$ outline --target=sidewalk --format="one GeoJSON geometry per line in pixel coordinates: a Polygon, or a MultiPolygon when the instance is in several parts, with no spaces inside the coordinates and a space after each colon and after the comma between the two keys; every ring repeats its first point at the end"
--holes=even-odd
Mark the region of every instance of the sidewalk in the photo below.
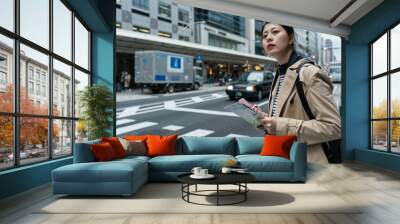
{"type": "Polygon", "coordinates": [[[202,93],[221,90],[225,90],[226,86],[220,86],[219,87],[217,83],[214,83],[210,84],[205,84],[201,86],[199,90],[181,91],[175,92],[171,94],[169,93],[153,93],[148,89],[144,89],[144,91],[142,94],[141,89],[132,89],[131,92],[126,91],[122,92],[117,92],[116,99],[117,102],[132,101],[136,100],[153,98],[165,96],[182,95],[197,93],[202,93]]]}

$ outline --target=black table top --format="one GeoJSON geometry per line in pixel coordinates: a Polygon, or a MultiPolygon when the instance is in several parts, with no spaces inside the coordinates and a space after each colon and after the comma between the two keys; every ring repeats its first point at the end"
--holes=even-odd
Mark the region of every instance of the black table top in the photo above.
{"type": "Polygon", "coordinates": [[[194,179],[189,176],[193,173],[188,173],[186,174],[178,175],[177,180],[183,183],[190,184],[227,184],[246,183],[251,182],[255,180],[254,176],[248,173],[225,173],[227,174],[219,173],[211,173],[215,176],[214,178],[206,179],[194,179]]]}

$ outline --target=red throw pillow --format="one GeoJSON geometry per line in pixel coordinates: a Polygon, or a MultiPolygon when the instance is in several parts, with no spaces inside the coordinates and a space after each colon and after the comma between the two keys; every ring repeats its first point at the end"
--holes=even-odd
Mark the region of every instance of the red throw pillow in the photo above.
{"type": "Polygon", "coordinates": [[[296,136],[283,136],[265,135],[264,138],[264,142],[263,147],[260,153],[260,155],[265,156],[278,156],[283,157],[287,159],[290,159],[290,149],[293,143],[296,139],[296,136]]]}
{"type": "Polygon", "coordinates": [[[91,145],[91,149],[96,159],[96,160],[101,162],[103,161],[107,161],[112,160],[117,158],[117,155],[116,157],[115,152],[112,146],[109,142],[104,142],[97,144],[93,144],[91,145]]]}
{"type": "Polygon", "coordinates": [[[177,135],[165,136],[154,135],[150,135],[147,137],[148,155],[151,157],[165,155],[175,155],[176,153],[176,143],[177,135]]]}
{"type": "Polygon", "coordinates": [[[125,157],[126,156],[126,152],[124,148],[117,137],[103,137],[101,140],[101,142],[106,142],[110,143],[114,151],[117,158],[125,157]]]}
{"type": "Polygon", "coordinates": [[[146,142],[146,140],[148,136],[148,135],[135,136],[133,135],[126,135],[123,137],[127,140],[131,141],[135,141],[139,140],[145,142],[146,142]]]}

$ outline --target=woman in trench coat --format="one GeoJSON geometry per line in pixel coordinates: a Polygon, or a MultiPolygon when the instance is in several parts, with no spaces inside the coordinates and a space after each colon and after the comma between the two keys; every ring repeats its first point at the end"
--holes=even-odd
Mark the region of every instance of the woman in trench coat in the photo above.
{"type": "Polygon", "coordinates": [[[308,160],[326,162],[321,143],[341,138],[341,119],[334,99],[332,95],[333,87],[328,73],[319,66],[309,63],[304,64],[299,71],[299,79],[303,87],[306,98],[315,119],[310,120],[304,109],[296,89],[295,82],[297,75],[296,71],[299,65],[308,60],[298,55],[294,48],[295,37],[292,27],[285,26],[271,23],[265,23],[263,27],[262,40],[264,50],[267,55],[273,57],[277,60],[275,80],[275,85],[270,94],[268,108],[267,112],[268,116],[260,118],[262,126],[267,133],[273,135],[295,135],[299,141],[307,144],[307,152],[308,160]]]}

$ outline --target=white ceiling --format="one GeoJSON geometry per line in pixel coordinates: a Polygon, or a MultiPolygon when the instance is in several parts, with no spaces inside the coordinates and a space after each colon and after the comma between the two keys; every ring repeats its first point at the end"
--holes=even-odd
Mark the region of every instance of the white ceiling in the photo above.
{"type": "Polygon", "coordinates": [[[384,0],[175,0],[179,3],[196,7],[208,9],[265,21],[269,21],[314,31],[346,37],[350,34],[350,27],[359,19],[381,3],[384,0]],[[335,17],[349,3],[349,7],[337,16],[335,17]]]}

